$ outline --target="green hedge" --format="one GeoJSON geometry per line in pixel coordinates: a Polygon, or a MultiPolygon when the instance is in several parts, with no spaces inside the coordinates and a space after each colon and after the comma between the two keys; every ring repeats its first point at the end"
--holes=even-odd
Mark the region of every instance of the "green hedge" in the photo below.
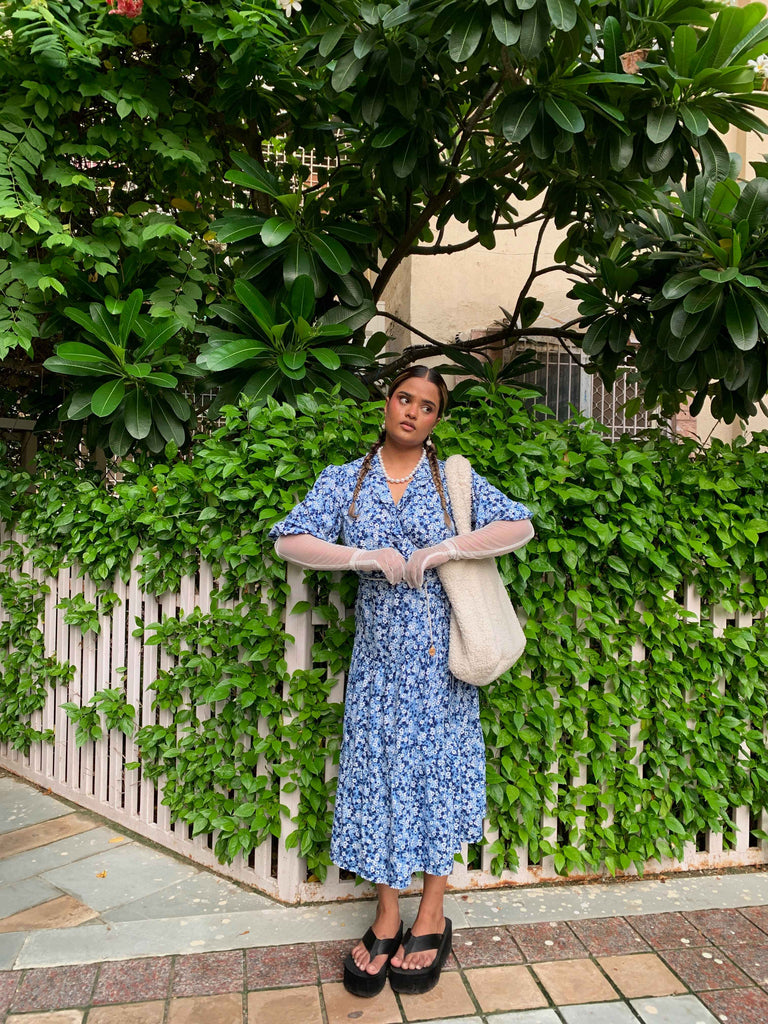
{"type": "MultiPolygon", "coordinates": [[[[482,693],[482,717],[487,740],[489,816],[500,837],[493,847],[494,870],[516,866],[515,847],[527,845],[531,864],[552,853],[560,873],[605,864],[611,872],[664,855],[681,856],[684,842],[709,829],[723,832],[726,846],[734,840],[731,808],[748,804],[755,814],[768,804],[768,759],[764,734],[768,672],[766,606],[768,435],[702,450],[690,441],[676,442],[658,434],[612,444],[592,421],[535,419],[518,398],[495,396],[473,412],[458,409],[438,428],[441,455],[461,451],[495,484],[533,508],[537,537],[524,551],[500,560],[515,600],[528,616],[526,654],[513,672],[482,693]],[[685,614],[685,584],[695,583],[703,601],[701,622],[685,614]],[[725,631],[716,637],[709,612],[719,602],[729,617],[725,631]],[[630,741],[630,727],[638,722],[642,744],[638,756],[630,741]],[[555,806],[558,830],[544,828],[543,817],[555,806]],[[635,640],[646,648],[643,661],[631,657],[635,640]],[[586,782],[572,782],[586,765],[586,782]]],[[[144,642],[160,644],[180,660],[156,680],[156,703],[174,713],[172,726],[144,726],[137,734],[143,770],[160,779],[173,816],[190,823],[195,834],[218,830],[216,853],[224,861],[280,832],[280,777],[301,792],[290,844],[298,845],[315,877],[325,877],[334,781],[325,783],[325,760],[338,757],[342,706],[328,701],[332,674],[348,664],[354,623],[340,618],[328,596],[335,585],[350,608],[356,581],[313,574],[327,622],[314,648],[314,671],[288,675],[284,658],[285,566],[274,560],[266,532],[306,491],[322,466],[361,455],[379,428],[380,406],[318,395],[300,400],[300,408],[228,409],[226,425],[182,457],[170,447],[164,464],[126,462],[123,481],[108,493],[99,480],[53,456],[42,457],[32,491],[29,478],[6,471],[0,475],[0,500],[26,545],[5,544],[5,566],[20,569],[24,557],[53,574],[63,564],[79,564],[108,596],[116,574],[127,578],[133,553],[140,552],[140,585],[156,595],[177,588],[181,575],[195,571],[199,556],[224,568],[211,610],[149,627],[144,642]],[[223,701],[217,714],[200,723],[193,708],[223,701]],[[260,753],[269,769],[254,774],[260,753]],[[235,610],[219,603],[236,596],[235,610]]],[[[26,575],[17,583],[4,571],[0,595],[7,620],[0,624],[0,738],[23,750],[40,737],[28,720],[45,699],[47,685],[67,677],[72,668],[42,658],[32,627],[43,589],[26,575]]],[[[98,694],[84,712],[69,706],[81,742],[100,737],[102,726],[133,730],[133,711],[115,691],[98,694]]],[[[81,600],[66,603],[65,618],[84,629],[98,628],[94,608],[81,600]]]]}

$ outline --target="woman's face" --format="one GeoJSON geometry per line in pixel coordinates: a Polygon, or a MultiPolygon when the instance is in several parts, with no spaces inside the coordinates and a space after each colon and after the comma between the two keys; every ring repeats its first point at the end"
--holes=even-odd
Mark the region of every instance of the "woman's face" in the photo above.
{"type": "Polygon", "coordinates": [[[436,385],[424,378],[412,377],[400,384],[386,402],[385,409],[385,428],[388,441],[402,447],[420,447],[439,419],[440,393],[436,385]]]}

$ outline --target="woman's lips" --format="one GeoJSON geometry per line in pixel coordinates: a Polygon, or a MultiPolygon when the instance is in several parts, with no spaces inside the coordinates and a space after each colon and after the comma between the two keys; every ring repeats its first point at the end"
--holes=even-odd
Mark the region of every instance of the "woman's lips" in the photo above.
{"type": "Polygon", "coordinates": [[[413,424],[406,422],[401,422],[401,427],[410,431],[411,431],[415,430],[415,426],[413,424]]]}

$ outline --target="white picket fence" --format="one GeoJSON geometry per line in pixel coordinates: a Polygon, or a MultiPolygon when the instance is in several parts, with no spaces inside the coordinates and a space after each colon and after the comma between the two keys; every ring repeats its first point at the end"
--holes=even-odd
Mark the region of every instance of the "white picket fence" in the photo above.
{"type": "MultiPolygon", "coordinates": [[[[26,756],[0,743],[0,766],[195,862],[287,902],[323,901],[362,896],[370,890],[330,867],[325,883],[307,881],[306,865],[295,849],[287,849],[283,840],[264,843],[247,858],[239,857],[230,865],[220,864],[212,852],[212,837],[190,838],[188,826],[170,821],[170,815],[152,781],[142,777],[141,768],[127,770],[124,765],[138,760],[135,743],[116,730],[77,749],[74,727],[60,706],[66,701],[85,704],[97,690],[122,686],[128,703],[137,709],[137,728],[157,721],[149,688],[159,670],[172,667],[172,656],[132,635],[136,617],[146,624],[209,607],[213,581],[210,567],[202,563],[197,575],[183,578],[178,593],[157,597],[139,591],[136,572],[127,586],[118,580],[113,587],[120,599],[110,615],[101,614],[98,636],[67,625],[59,601],[80,594],[98,606],[95,585],[72,569],[61,570],[57,577],[43,580],[50,587],[40,625],[44,635],[45,653],[70,662],[76,667],[72,683],[52,689],[45,707],[32,723],[36,728],[54,730],[55,743],[36,743],[26,756]]],[[[754,840],[750,832],[756,827],[768,832],[768,815],[764,812],[753,822],[748,807],[732,809],[737,838],[733,848],[724,850],[722,834],[708,833],[699,844],[687,844],[683,860],[647,863],[647,873],[746,866],[768,863],[768,844],[754,840]]],[[[453,889],[485,888],[559,880],[550,856],[537,865],[529,863],[526,848],[519,849],[519,870],[492,875],[488,846],[480,847],[480,868],[467,868],[467,850],[462,850],[464,863],[457,862],[450,882],[453,889]]],[[[316,613],[287,614],[286,633],[295,639],[285,650],[289,671],[311,667],[311,652],[316,613]]],[[[289,566],[289,608],[312,597],[300,571],[289,566]]],[[[299,793],[280,793],[289,816],[296,813],[299,793]]],[[[343,700],[344,677],[335,679],[331,700],[343,700]]],[[[695,591],[688,587],[687,605],[694,613],[701,614],[695,591]]],[[[587,783],[586,767],[572,782],[577,785],[587,783]]],[[[556,828],[555,807],[543,823],[556,828]]],[[[28,564],[22,570],[42,581],[43,577],[28,564]]],[[[725,614],[715,609],[715,622],[724,627],[725,614]]],[[[161,724],[170,724],[170,712],[159,711],[161,724]]],[[[639,757],[638,726],[631,732],[639,757]]],[[[635,645],[634,658],[643,659],[642,645],[635,645]]],[[[294,830],[291,822],[284,820],[284,835],[294,830]]],[[[488,826],[485,835],[491,844],[496,837],[488,826]]],[[[7,616],[0,606],[0,621],[7,616]]]]}

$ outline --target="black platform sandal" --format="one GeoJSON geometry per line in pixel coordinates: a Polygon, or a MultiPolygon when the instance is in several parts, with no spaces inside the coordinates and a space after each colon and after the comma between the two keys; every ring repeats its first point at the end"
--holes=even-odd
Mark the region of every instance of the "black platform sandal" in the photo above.
{"type": "Polygon", "coordinates": [[[404,939],[404,957],[410,953],[433,949],[438,950],[433,963],[427,967],[407,970],[390,965],[390,982],[392,990],[404,994],[422,994],[428,992],[437,985],[442,968],[450,953],[452,940],[452,924],[450,919],[446,918],[443,934],[436,933],[420,936],[413,936],[409,928],[404,939]]]}
{"type": "Polygon", "coordinates": [[[345,958],[343,982],[346,990],[355,996],[368,998],[376,995],[382,991],[386,983],[389,961],[401,944],[403,933],[402,921],[395,938],[385,939],[377,938],[372,928],[368,929],[361,940],[369,953],[371,960],[380,955],[385,954],[388,958],[376,974],[372,974],[359,968],[355,963],[351,953],[345,958]]]}

